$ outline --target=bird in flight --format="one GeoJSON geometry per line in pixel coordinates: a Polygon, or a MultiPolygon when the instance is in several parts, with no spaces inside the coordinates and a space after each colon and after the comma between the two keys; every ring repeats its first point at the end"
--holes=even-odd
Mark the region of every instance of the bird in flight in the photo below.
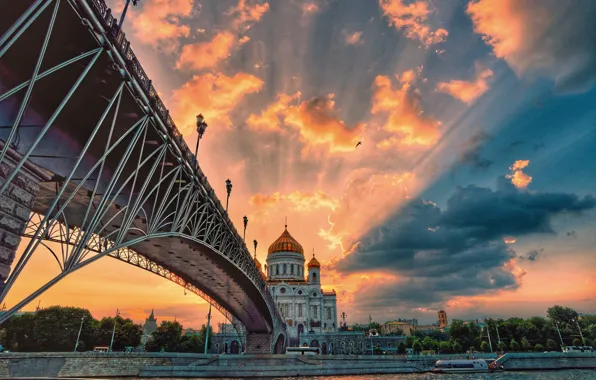
{"type": "Polygon", "coordinates": [[[362,141],[360,141],[356,144],[355,148],[356,148],[362,144],[362,141]]]}

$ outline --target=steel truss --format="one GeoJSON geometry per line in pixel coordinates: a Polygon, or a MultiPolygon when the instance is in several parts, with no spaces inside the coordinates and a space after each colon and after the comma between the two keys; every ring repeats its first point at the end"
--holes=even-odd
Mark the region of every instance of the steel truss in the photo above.
{"type": "Polygon", "coordinates": [[[186,144],[103,0],[35,0],[0,38],[0,60],[32,25],[40,26],[40,17],[51,13],[37,61],[30,78],[0,94],[0,102],[17,99],[20,103],[0,154],[0,162],[5,163],[8,149],[16,150],[21,156],[0,187],[0,194],[4,194],[28,160],[47,155],[47,143],[42,153],[41,147],[52,132],[63,127],[70,103],[78,97],[97,99],[82,90],[96,74],[89,75],[96,65],[109,63],[111,93],[104,97],[103,110],[96,121],[80,130],[78,151],[67,154],[74,159],[58,168],[35,160],[38,165],[54,174],[55,182],[40,184],[44,198],[35,202],[31,219],[25,234],[30,241],[7,279],[0,297],[1,303],[40,244],[49,248],[45,241],[61,242],[60,253],[50,249],[60,268],[58,275],[0,316],[0,323],[66,276],[104,256],[113,257],[167,278],[206,299],[231,321],[236,321],[229,312],[186,279],[144,256],[135,248],[151,239],[176,238],[210,248],[241,270],[265,300],[273,325],[268,327],[272,332],[281,333],[286,329],[262,278],[245,244],[186,144]],[[73,12],[77,14],[94,39],[96,46],[86,52],[74,54],[53,67],[43,67],[58,16],[62,12],[73,12]],[[25,116],[37,88],[58,72],[71,70],[73,66],[83,67],[59,104],[51,110],[46,121],[36,128],[30,128],[25,116]],[[25,144],[18,144],[20,129],[37,133],[25,144]]]}

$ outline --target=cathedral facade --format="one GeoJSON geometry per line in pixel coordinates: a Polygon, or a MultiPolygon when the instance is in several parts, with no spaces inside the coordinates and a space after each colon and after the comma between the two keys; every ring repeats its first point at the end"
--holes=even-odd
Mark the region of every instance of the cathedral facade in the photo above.
{"type": "MultiPolygon", "coordinates": [[[[331,333],[336,332],[338,327],[336,297],[335,291],[323,291],[321,284],[321,269],[319,261],[314,256],[306,263],[303,247],[289,234],[287,227],[277,240],[270,245],[264,270],[269,290],[276,304],[280,314],[285,321],[290,340],[292,346],[298,345],[301,336],[308,332],[315,333],[331,333]]],[[[261,269],[261,264],[257,261],[257,266],[261,269]]]]}

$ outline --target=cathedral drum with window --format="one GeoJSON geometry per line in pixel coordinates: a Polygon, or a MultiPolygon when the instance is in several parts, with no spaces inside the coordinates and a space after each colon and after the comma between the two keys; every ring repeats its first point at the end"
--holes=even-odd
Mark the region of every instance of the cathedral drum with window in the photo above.
{"type": "Polygon", "coordinates": [[[287,326],[291,346],[303,345],[301,336],[306,333],[332,333],[337,331],[336,295],[334,291],[328,292],[323,291],[321,287],[320,262],[313,256],[305,267],[304,248],[289,234],[287,227],[277,240],[271,244],[268,250],[266,272],[268,287],[287,326]]]}

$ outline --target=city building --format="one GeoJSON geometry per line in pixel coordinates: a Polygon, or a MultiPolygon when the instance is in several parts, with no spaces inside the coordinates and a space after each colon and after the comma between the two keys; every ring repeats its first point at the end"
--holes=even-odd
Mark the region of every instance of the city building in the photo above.
{"type": "Polygon", "coordinates": [[[154,316],[154,310],[152,310],[150,316],[148,317],[143,325],[143,331],[141,339],[141,345],[146,345],[147,341],[151,339],[152,335],[152,333],[156,331],[157,327],[157,321],[154,316]]]}
{"type": "Polygon", "coordinates": [[[440,328],[444,328],[448,326],[449,325],[446,311],[442,310],[439,310],[438,313],[439,322],[439,326],[440,328]]]}
{"type": "MultiPolygon", "coordinates": [[[[287,224],[280,237],[270,245],[264,268],[255,256],[255,262],[267,283],[269,291],[286,325],[289,346],[301,346],[320,347],[323,354],[358,353],[363,354],[376,348],[385,351],[396,351],[400,342],[405,341],[405,336],[369,336],[364,332],[338,331],[336,294],[334,290],[327,291],[322,288],[321,265],[314,255],[306,264],[303,246],[288,233],[287,224]]],[[[212,353],[234,353],[243,352],[246,334],[242,331],[238,332],[231,324],[220,325],[220,331],[213,336],[212,353]]]]}

